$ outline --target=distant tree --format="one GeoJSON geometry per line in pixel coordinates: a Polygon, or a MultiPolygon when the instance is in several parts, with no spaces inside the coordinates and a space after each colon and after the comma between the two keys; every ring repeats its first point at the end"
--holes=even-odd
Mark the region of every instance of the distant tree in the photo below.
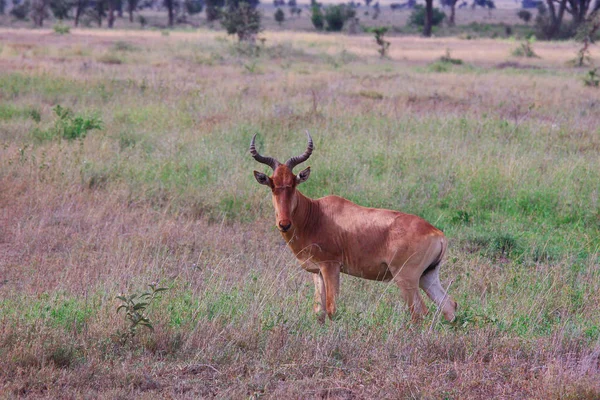
{"type": "Polygon", "coordinates": [[[200,14],[203,10],[204,4],[204,0],[184,0],[184,4],[186,12],[190,15],[200,14]]]}
{"type": "Polygon", "coordinates": [[[129,22],[134,22],[133,13],[135,12],[138,7],[139,0],[127,0],[127,10],[129,17],[129,22]]]}
{"type": "Polygon", "coordinates": [[[173,27],[175,23],[175,19],[176,7],[177,6],[176,1],[178,0],[164,0],[164,5],[167,9],[168,15],[168,23],[169,27],[173,27]]]}
{"type": "Polygon", "coordinates": [[[379,27],[377,28],[372,28],[371,31],[374,34],[377,45],[379,46],[378,51],[381,57],[383,58],[387,56],[387,52],[391,43],[388,41],[386,41],[384,37],[388,30],[388,27],[379,27]]]}
{"type": "Polygon", "coordinates": [[[274,18],[277,23],[281,26],[285,19],[285,15],[282,9],[281,8],[277,8],[276,12],[274,14],[274,18]]]}
{"type": "Polygon", "coordinates": [[[102,25],[103,19],[106,15],[106,7],[105,0],[96,0],[95,5],[95,6],[89,9],[88,13],[92,18],[96,20],[98,26],[101,27],[102,25]]]}
{"type": "Polygon", "coordinates": [[[0,0],[0,15],[4,15],[5,14],[6,6],[6,0],[0,0]]]}
{"type": "Polygon", "coordinates": [[[325,9],[324,18],[327,24],[326,30],[336,32],[338,32],[342,30],[345,23],[348,20],[355,17],[356,13],[354,9],[344,4],[335,5],[329,6],[325,9]]]}
{"type": "Polygon", "coordinates": [[[323,30],[325,25],[323,11],[322,13],[321,7],[314,5],[311,9],[311,21],[316,30],[323,30]]]}
{"type": "Polygon", "coordinates": [[[379,2],[376,2],[373,6],[373,10],[374,10],[372,18],[375,20],[377,19],[380,13],[380,6],[379,2]]]}
{"type": "Polygon", "coordinates": [[[80,19],[82,15],[86,12],[86,9],[88,5],[88,1],[86,0],[76,0],[75,7],[75,13],[74,24],[76,27],[79,26],[80,19]]]}
{"type": "Polygon", "coordinates": [[[427,33],[431,37],[431,28],[438,25],[442,23],[445,18],[445,14],[437,8],[432,8],[430,18],[430,25],[428,31],[426,30],[427,18],[427,13],[425,8],[421,5],[416,5],[413,10],[409,17],[409,22],[411,25],[420,26],[424,26],[423,35],[427,37],[427,33]]]}
{"type": "Polygon", "coordinates": [[[517,12],[517,16],[527,24],[528,24],[531,19],[532,15],[530,11],[523,9],[522,9],[517,12]]]}
{"type": "Polygon", "coordinates": [[[261,21],[261,14],[257,9],[258,1],[255,1],[251,4],[245,1],[230,0],[222,14],[221,23],[226,30],[228,34],[236,34],[239,41],[248,41],[253,42],[257,34],[262,30],[261,21]]]}
{"type": "Polygon", "coordinates": [[[475,9],[477,6],[491,10],[496,8],[494,1],[495,0],[474,0],[472,5],[472,9],[475,9]]]}
{"type": "Polygon", "coordinates": [[[451,8],[450,9],[450,15],[448,19],[448,26],[455,26],[455,22],[456,6],[458,0],[441,0],[441,2],[442,6],[451,8]]]}
{"type": "Polygon", "coordinates": [[[49,17],[48,8],[49,4],[49,0],[33,0],[31,4],[31,8],[30,13],[35,25],[42,28],[45,18],[49,17]]]}
{"type": "Polygon", "coordinates": [[[30,12],[31,5],[29,1],[30,0],[26,0],[22,2],[13,0],[13,6],[10,12],[10,15],[14,17],[15,19],[20,20],[27,20],[28,17],[30,12]]]}
{"type": "Polygon", "coordinates": [[[372,1],[373,0],[365,0],[365,4],[368,8],[369,7],[372,1]]]}
{"type": "Polygon", "coordinates": [[[51,11],[55,18],[59,20],[64,20],[69,19],[70,12],[74,5],[73,1],[67,0],[50,0],[49,5],[51,11]]]}
{"type": "Polygon", "coordinates": [[[423,30],[423,36],[428,37],[430,37],[432,32],[433,20],[433,0],[425,0],[425,18],[423,30]]]}
{"type": "Polygon", "coordinates": [[[115,17],[116,4],[116,0],[106,0],[108,9],[108,16],[107,20],[108,28],[112,29],[114,27],[115,17]]]}
{"type": "Polygon", "coordinates": [[[539,35],[548,39],[572,37],[576,35],[577,31],[582,24],[586,24],[593,20],[600,11],[600,1],[596,0],[546,0],[538,4],[538,12],[535,22],[537,31],[539,35]],[[569,25],[565,27],[563,24],[565,13],[570,14],[572,18],[569,25]]]}
{"type": "Polygon", "coordinates": [[[208,22],[212,22],[221,19],[221,11],[225,4],[225,0],[206,0],[206,17],[208,22]]]}

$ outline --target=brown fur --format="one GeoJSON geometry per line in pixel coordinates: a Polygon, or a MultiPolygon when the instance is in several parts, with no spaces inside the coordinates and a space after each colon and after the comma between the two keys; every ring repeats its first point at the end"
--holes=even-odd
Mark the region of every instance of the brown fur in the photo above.
{"type": "Polygon", "coordinates": [[[271,187],[276,215],[276,225],[305,270],[315,274],[315,310],[323,321],[326,312],[331,319],[335,313],[341,272],[370,280],[387,281],[393,280],[400,288],[415,321],[427,312],[418,290],[420,286],[437,303],[448,320],[453,320],[457,303],[445,293],[439,284],[438,268],[447,246],[446,238],[442,232],[420,217],[391,210],[362,207],[338,196],[328,196],[318,199],[310,199],[297,190],[298,183],[308,179],[309,168],[296,175],[285,165],[280,163],[275,169],[272,177],[255,172],[258,182],[271,187]]]}

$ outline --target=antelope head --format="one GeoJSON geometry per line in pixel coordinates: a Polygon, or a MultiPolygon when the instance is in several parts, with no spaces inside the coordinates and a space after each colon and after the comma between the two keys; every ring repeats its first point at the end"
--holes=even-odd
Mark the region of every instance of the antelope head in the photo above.
{"type": "Polygon", "coordinates": [[[308,159],[313,151],[313,142],[311,137],[307,130],[308,142],[307,148],[303,155],[292,157],[282,164],[273,157],[266,157],[259,154],[255,147],[255,142],[256,134],[252,139],[250,147],[250,153],[255,160],[269,166],[273,169],[273,175],[269,176],[258,171],[254,171],[254,175],[258,183],[270,187],[272,192],[272,199],[276,214],[276,226],[282,232],[288,232],[292,227],[292,216],[298,204],[298,198],[296,188],[297,185],[307,180],[310,174],[310,167],[300,171],[296,176],[293,172],[294,167],[308,159]]]}

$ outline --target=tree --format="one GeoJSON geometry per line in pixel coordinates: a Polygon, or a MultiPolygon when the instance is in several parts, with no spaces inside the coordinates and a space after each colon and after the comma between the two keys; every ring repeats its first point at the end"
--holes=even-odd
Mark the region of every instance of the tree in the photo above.
{"type": "Polygon", "coordinates": [[[76,3],[76,7],[74,24],[76,27],[80,24],[79,23],[81,17],[84,13],[88,5],[87,0],[77,0],[76,3]]]}
{"type": "Polygon", "coordinates": [[[525,9],[522,9],[517,12],[517,16],[527,24],[528,24],[531,19],[532,15],[531,12],[525,9]]]}
{"type": "Polygon", "coordinates": [[[65,0],[50,0],[49,6],[55,18],[59,20],[64,20],[69,19],[69,14],[74,5],[73,1],[65,0]]]}
{"type": "Polygon", "coordinates": [[[48,10],[49,0],[33,0],[31,4],[31,9],[30,13],[35,25],[39,27],[43,26],[44,19],[49,16],[48,10]]]}
{"type": "Polygon", "coordinates": [[[423,32],[423,36],[428,37],[430,37],[432,32],[433,9],[433,0],[425,0],[426,5],[425,8],[425,18],[423,32]]]}
{"type": "Polygon", "coordinates": [[[314,27],[319,31],[324,29],[324,16],[320,6],[314,5],[311,10],[311,21],[314,27]]]}
{"type": "MultiPolygon", "coordinates": [[[[417,26],[423,26],[424,28],[423,32],[424,36],[428,36],[426,34],[427,13],[425,8],[421,5],[416,5],[413,10],[409,17],[409,24],[417,26]]],[[[441,24],[446,15],[437,8],[432,8],[430,24],[428,34],[431,35],[431,27],[441,24]]]]}
{"type": "Polygon", "coordinates": [[[114,26],[115,19],[115,15],[116,3],[115,5],[116,0],[106,0],[108,4],[108,18],[107,20],[108,24],[108,28],[112,29],[114,26]]]}
{"type": "Polygon", "coordinates": [[[285,15],[282,9],[281,8],[277,8],[277,10],[274,15],[274,18],[277,23],[281,26],[285,19],[285,15]]]}
{"type": "Polygon", "coordinates": [[[225,4],[225,0],[206,0],[206,17],[208,22],[212,22],[221,19],[221,11],[225,4]]]}
{"type": "Polygon", "coordinates": [[[127,0],[127,9],[129,17],[129,21],[132,22],[134,21],[133,16],[134,11],[138,8],[138,4],[139,0],[127,0]]]}
{"type": "Polygon", "coordinates": [[[173,28],[175,21],[175,16],[176,0],[164,0],[164,5],[167,9],[168,13],[168,23],[169,27],[173,28]]]}
{"type": "Polygon", "coordinates": [[[458,0],[441,0],[441,2],[442,6],[451,8],[450,9],[450,15],[448,19],[448,26],[455,26],[455,24],[456,4],[458,0]]]}
{"type": "Polygon", "coordinates": [[[248,41],[253,42],[257,34],[262,30],[261,23],[261,16],[256,7],[259,1],[255,1],[254,4],[250,4],[244,1],[240,2],[233,0],[231,0],[222,14],[221,23],[226,30],[228,34],[236,34],[239,41],[248,41]]]}
{"type": "Polygon", "coordinates": [[[391,44],[390,42],[385,40],[384,37],[388,30],[388,27],[380,27],[376,28],[372,28],[371,30],[374,34],[376,42],[379,47],[378,52],[382,58],[386,57],[388,49],[391,44]]]}
{"type": "Polygon", "coordinates": [[[327,24],[326,30],[328,31],[337,32],[341,31],[346,21],[350,19],[355,17],[356,13],[354,9],[344,4],[335,5],[329,6],[325,9],[324,18],[327,24]]]}
{"type": "Polygon", "coordinates": [[[202,0],[185,0],[184,3],[185,8],[186,12],[190,15],[200,14],[203,10],[204,5],[204,1],[202,0]]]}
{"type": "Polygon", "coordinates": [[[0,0],[0,15],[4,15],[5,14],[6,4],[6,0],[0,0]]]}
{"type": "Polygon", "coordinates": [[[21,3],[21,2],[13,0],[13,6],[10,12],[10,15],[14,17],[15,19],[20,20],[27,20],[28,16],[29,15],[31,6],[29,0],[26,0],[21,3]]]}

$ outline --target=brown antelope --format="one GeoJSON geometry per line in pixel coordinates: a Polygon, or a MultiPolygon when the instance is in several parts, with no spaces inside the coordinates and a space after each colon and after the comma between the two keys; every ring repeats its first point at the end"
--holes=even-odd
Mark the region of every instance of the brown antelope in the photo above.
{"type": "Polygon", "coordinates": [[[297,190],[297,186],[309,178],[310,166],[294,175],[293,168],[308,159],[313,151],[312,138],[308,132],[308,147],[302,155],[290,158],[283,164],[274,158],[260,155],[255,148],[255,134],[251,141],[250,152],[255,160],[271,167],[274,171],[272,177],[254,170],[254,176],[258,182],[271,188],[277,228],[305,270],[312,272],[315,286],[315,310],[321,323],[325,318],[325,312],[331,319],[335,313],[341,272],[361,278],[380,281],[393,281],[397,284],[414,320],[418,321],[428,312],[419,292],[419,287],[438,305],[447,320],[454,320],[457,303],[446,293],[439,280],[439,268],[447,247],[447,240],[442,232],[420,217],[391,210],[362,207],[338,196],[328,196],[317,199],[310,199],[297,190]]]}

